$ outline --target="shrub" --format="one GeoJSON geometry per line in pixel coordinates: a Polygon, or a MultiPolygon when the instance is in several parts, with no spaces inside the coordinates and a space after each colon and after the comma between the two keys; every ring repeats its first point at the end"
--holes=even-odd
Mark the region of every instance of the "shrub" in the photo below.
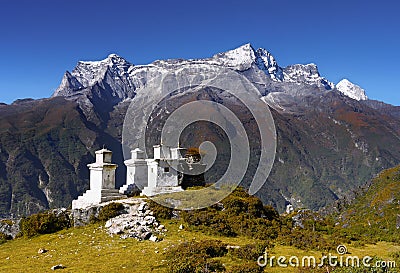
{"type": "Polygon", "coordinates": [[[396,259],[399,260],[400,260],[400,251],[396,252],[391,253],[390,257],[391,255],[391,257],[396,259]]]}
{"type": "Polygon", "coordinates": [[[313,232],[305,229],[295,228],[291,232],[280,237],[279,238],[281,244],[286,245],[293,246],[300,249],[307,250],[311,250],[311,249],[323,251],[327,251],[334,250],[340,242],[331,237],[326,238],[318,232],[313,232]]]}
{"type": "Polygon", "coordinates": [[[251,217],[257,218],[264,217],[268,214],[269,221],[275,218],[279,218],[279,215],[276,210],[269,206],[264,207],[262,201],[256,197],[249,195],[244,189],[239,187],[231,194],[223,200],[221,202],[225,209],[225,213],[231,216],[236,215],[236,216],[244,213],[251,217]],[[271,211],[275,212],[271,215],[271,211]]]}
{"type": "Polygon", "coordinates": [[[1,232],[0,233],[0,244],[2,244],[6,242],[7,241],[12,239],[12,237],[8,235],[1,232]]]}
{"type": "Polygon", "coordinates": [[[269,219],[267,220],[274,221],[272,220],[278,221],[280,220],[280,216],[277,210],[273,207],[269,205],[267,205],[263,207],[263,214],[264,218],[269,219]]]}
{"type": "Polygon", "coordinates": [[[280,223],[276,221],[270,221],[266,219],[262,218],[252,218],[245,214],[244,215],[236,216],[228,218],[230,225],[236,234],[249,237],[256,239],[266,240],[269,239],[274,239],[278,236],[280,228],[280,223]]]}
{"type": "Polygon", "coordinates": [[[201,273],[222,272],[226,271],[224,267],[220,261],[210,259],[205,257],[204,255],[197,254],[193,255],[179,259],[175,259],[168,264],[168,272],[173,273],[201,273]]]}
{"type": "Polygon", "coordinates": [[[173,216],[173,209],[171,208],[169,208],[159,204],[156,202],[152,200],[148,200],[147,203],[154,216],[158,219],[166,219],[168,220],[172,218],[173,216]]]}
{"type": "Polygon", "coordinates": [[[63,229],[71,227],[70,220],[66,213],[62,213],[58,215],[54,212],[46,212],[32,215],[26,218],[22,218],[20,222],[20,232],[19,236],[30,237],[41,234],[47,234],[56,232],[63,229]]]}
{"type": "Polygon", "coordinates": [[[229,273],[261,273],[263,272],[263,268],[259,266],[258,265],[257,263],[253,262],[246,262],[246,263],[235,265],[230,268],[231,269],[226,272],[229,273]]]}
{"type": "Polygon", "coordinates": [[[122,214],[122,213],[124,209],[124,205],[120,203],[118,203],[112,202],[114,203],[110,203],[101,208],[97,217],[93,217],[91,220],[91,222],[106,222],[106,221],[119,215],[122,214]]]}
{"type": "Polygon", "coordinates": [[[219,203],[209,208],[194,211],[182,212],[180,217],[187,223],[190,228],[214,235],[226,236],[230,237],[240,235],[258,239],[273,239],[277,237],[281,226],[280,217],[277,211],[270,206],[264,206],[258,198],[251,196],[241,188],[237,188],[234,192],[219,203]]]}
{"type": "Polygon", "coordinates": [[[228,251],[225,244],[218,240],[203,240],[198,243],[193,245],[198,249],[197,251],[206,255],[213,258],[216,257],[221,257],[225,255],[228,251]]]}
{"type": "Polygon", "coordinates": [[[200,241],[196,241],[184,242],[174,247],[169,249],[165,254],[167,258],[172,259],[177,258],[181,258],[195,254],[203,255],[208,258],[221,257],[225,255],[228,251],[225,244],[218,240],[204,240],[200,241]]]}
{"type": "Polygon", "coordinates": [[[264,254],[266,248],[270,248],[273,246],[268,242],[264,241],[256,244],[249,244],[239,248],[234,249],[230,249],[229,252],[232,256],[237,257],[237,258],[252,261],[257,261],[258,257],[264,254]]]}
{"type": "Polygon", "coordinates": [[[181,212],[181,216],[184,221],[189,225],[189,227],[195,230],[199,230],[207,233],[213,235],[217,235],[231,237],[236,236],[236,235],[224,214],[213,209],[207,209],[192,211],[185,212],[185,211],[181,212]]]}
{"type": "Polygon", "coordinates": [[[211,258],[224,256],[227,252],[226,245],[217,240],[204,240],[202,241],[195,241],[185,242],[178,245],[167,250],[165,254],[166,258],[168,261],[168,272],[175,273],[208,272],[223,272],[224,268],[220,261],[211,258]]]}

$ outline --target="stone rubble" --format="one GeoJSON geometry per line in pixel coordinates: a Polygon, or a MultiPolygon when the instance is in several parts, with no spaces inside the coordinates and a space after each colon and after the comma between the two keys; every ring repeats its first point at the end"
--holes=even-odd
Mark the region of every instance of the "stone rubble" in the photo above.
{"type": "MultiPolygon", "coordinates": [[[[131,203],[126,210],[128,212],[110,219],[106,222],[105,227],[108,231],[111,236],[118,235],[123,239],[134,238],[140,241],[145,240],[149,240],[155,242],[159,242],[166,232],[166,228],[158,223],[152,212],[145,201],[139,200],[137,199],[139,203],[131,203]]],[[[124,204],[126,207],[127,205],[125,202],[124,204]]]]}

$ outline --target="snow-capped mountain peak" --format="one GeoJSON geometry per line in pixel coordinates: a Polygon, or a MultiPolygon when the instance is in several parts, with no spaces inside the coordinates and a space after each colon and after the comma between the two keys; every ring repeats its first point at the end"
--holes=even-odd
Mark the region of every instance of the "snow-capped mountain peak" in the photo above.
{"type": "Polygon", "coordinates": [[[274,80],[278,81],[282,81],[283,79],[282,69],[280,68],[272,54],[266,50],[262,48],[255,50],[249,42],[237,48],[221,53],[216,54],[211,58],[219,64],[236,70],[243,71],[248,69],[255,64],[258,68],[262,70],[274,80]]]}
{"type": "Polygon", "coordinates": [[[222,65],[228,67],[238,70],[244,70],[249,69],[255,60],[255,52],[252,46],[248,43],[241,46],[235,49],[230,50],[225,52],[216,54],[212,58],[222,65]]]}
{"type": "Polygon", "coordinates": [[[319,75],[317,66],[311,63],[306,65],[300,64],[292,65],[285,68],[280,67],[272,54],[264,48],[260,48],[256,50],[249,43],[232,50],[214,55],[211,60],[220,65],[240,71],[248,70],[254,65],[264,72],[274,81],[281,82],[302,83],[319,86],[329,90],[334,88],[334,84],[319,75]]]}
{"type": "MultiPolygon", "coordinates": [[[[70,96],[80,90],[94,85],[97,83],[102,81],[106,78],[112,78],[112,81],[122,82],[129,85],[129,69],[133,67],[134,65],[130,63],[123,58],[116,54],[111,54],[106,58],[99,61],[79,61],[76,67],[71,72],[67,71],[64,76],[60,85],[52,96],[70,96]]],[[[118,93],[122,96],[123,90],[115,92],[118,93]]],[[[120,84],[118,84],[117,89],[119,89],[120,84]]]]}
{"type": "Polygon", "coordinates": [[[345,95],[351,98],[359,101],[362,100],[367,100],[368,98],[365,93],[365,90],[363,89],[359,86],[353,83],[346,79],[342,79],[336,86],[336,89],[345,95]]]}
{"type": "Polygon", "coordinates": [[[107,59],[122,59],[125,60],[123,58],[115,53],[112,53],[108,55],[107,59]]]}
{"type": "Polygon", "coordinates": [[[103,78],[105,73],[108,69],[113,71],[117,76],[123,76],[127,71],[129,67],[133,66],[133,65],[121,57],[116,54],[110,54],[108,57],[100,61],[80,61],[71,74],[84,86],[90,86],[103,78]]]}
{"type": "Polygon", "coordinates": [[[96,66],[103,65],[122,64],[131,64],[122,57],[114,53],[110,53],[105,59],[97,61],[80,61],[79,60],[78,65],[80,64],[96,66]]]}

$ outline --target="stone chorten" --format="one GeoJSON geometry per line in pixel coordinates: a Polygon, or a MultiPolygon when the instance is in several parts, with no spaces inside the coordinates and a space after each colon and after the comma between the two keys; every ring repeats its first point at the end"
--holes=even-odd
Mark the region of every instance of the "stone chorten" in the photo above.
{"type": "Polygon", "coordinates": [[[90,172],[90,188],[81,196],[79,196],[77,200],[73,200],[72,205],[72,209],[83,208],[90,206],[117,199],[123,197],[115,187],[115,172],[117,165],[112,163],[112,151],[103,148],[95,152],[96,156],[96,162],[88,165],[90,172]]]}

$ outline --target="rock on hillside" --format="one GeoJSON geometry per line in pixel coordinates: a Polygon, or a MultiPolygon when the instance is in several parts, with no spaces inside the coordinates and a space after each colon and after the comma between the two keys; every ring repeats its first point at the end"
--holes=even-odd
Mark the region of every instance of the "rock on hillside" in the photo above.
{"type": "Polygon", "coordinates": [[[150,240],[155,242],[163,239],[166,230],[162,224],[161,226],[154,216],[144,198],[129,198],[127,199],[118,200],[88,207],[84,209],[74,209],[71,213],[75,226],[80,226],[88,224],[96,217],[98,217],[101,210],[111,203],[122,204],[123,208],[118,215],[110,219],[105,223],[105,227],[111,236],[117,235],[124,239],[129,238],[134,238],[138,240],[150,240]]]}

